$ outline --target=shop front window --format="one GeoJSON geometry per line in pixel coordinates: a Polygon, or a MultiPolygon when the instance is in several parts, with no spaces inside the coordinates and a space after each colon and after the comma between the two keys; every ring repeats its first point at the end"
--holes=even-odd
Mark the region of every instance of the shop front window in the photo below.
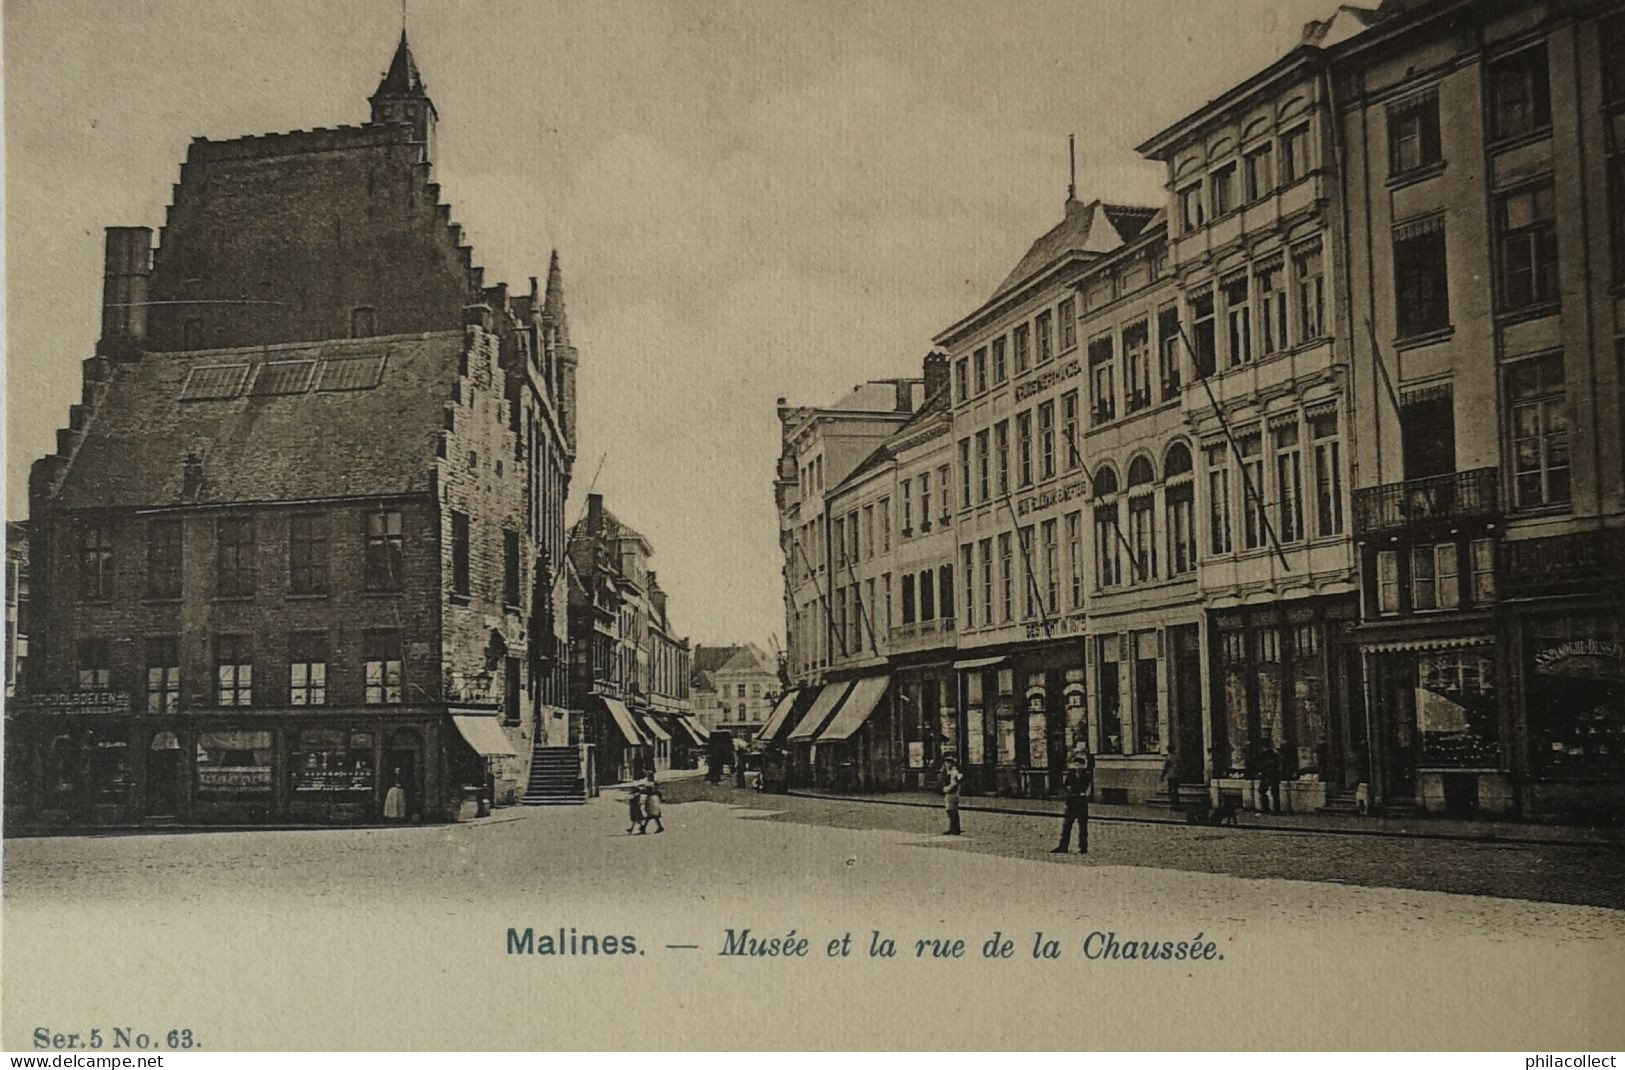
{"type": "Polygon", "coordinates": [[[1605,618],[1573,618],[1533,623],[1526,644],[1530,661],[1525,676],[1526,701],[1536,764],[1548,770],[1625,770],[1625,621],[1605,618]]]}
{"type": "Polygon", "coordinates": [[[299,734],[290,756],[293,773],[292,787],[294,792],[348,792],[371,793],[375,788],[374,741],[370,732],[341,729],[306,729],[299,734]]]}
{"type": "Polygon", "coordinates": [[[128,801],[130,788],[132,783],[130,750],[127,739],[91,732],[84,739],[87,783],[93,803],[123,805],[128,801]]]}
{"type": "Polygon", "coordinates": [[[1153,630],[1134,634],[1134,690],[1136,751],[1140,753],[1159,753],[1161,748],[1158,684],[1158,635],[1153,630]]]}
{"type": "Polygon", "coordinates": [[[1120,672],[1122,656],[1122,642],[1119,636],[1113,635],[1100,638],[1098,652],[1097,690],[1099,697],[1099,711],[1101,730],[1100,753],[1123,754],[1120,672]]]}
{"type": "Polygon", "coordinates": [[[272,789],[273,767],[273,748],[271,732],[263,730],[220,729],[199,732],[196,745],[197,789],[199,796],[226,798],[269,794],[272,789]]]}
{"type": "Polygon", "coordinates": [[[1423,767],[1495,767],[1500,765],[1499,737],[1494,663],[1488,653],[1451,651],[1419,655],[1416,664],[1415,706],[1423,767]]]}

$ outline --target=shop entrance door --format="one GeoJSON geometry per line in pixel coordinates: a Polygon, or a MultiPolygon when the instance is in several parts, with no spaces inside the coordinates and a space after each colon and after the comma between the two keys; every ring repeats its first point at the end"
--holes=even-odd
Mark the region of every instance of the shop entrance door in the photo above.
{"type": "Polygon", "coordinates": [[[147,754],[145,788],[145,815],[149,817],[174,817],[178,811],[181,776],[181,750],[175,733],[168,731],[154,732],[147,754]]]}
{"type": "Polygon", "coordinates": [[[1173,668],[1174,697],[1171,705],[1175,719],[1175,734],[1181,783],[1200,783],[1204,781],[1204,765],[1202,720],[1203,714],[1201,674],[1201,656],[1197,625],[1186,625],[1169,629],[1174,659],[1173,668]]]}
{"type": "Polygon", "coordinates": [[[1382,660],[1384,740],[1384,753],[1386,801],[1390,803],[1408,803],[1416,801],[1415,771],[1417,760],[1416,690],[1418,679],[1415,659],[1399,656],[1388,656],[1382,660]]]}
{"type": "Polygon", "coordinates": [[[384,776],[382,780],[385,789],[394,782],[397,776],[406,796],[406,813],[409,820],[415,815],[422,815],[424,806],[421,781],[422,769],[422,744],[416,733],[400,729],[390,735],[384,754],[384,776]]]}

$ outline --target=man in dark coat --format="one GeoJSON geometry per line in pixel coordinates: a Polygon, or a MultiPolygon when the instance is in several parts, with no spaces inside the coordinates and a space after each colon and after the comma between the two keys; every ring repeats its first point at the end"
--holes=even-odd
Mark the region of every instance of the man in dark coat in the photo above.
{"type": "Polygon", "coordinates": [[[1267,737],[1262,744],[1258,758],[1257,774],[1258,784],[1258,808],[1264,812],[1280,812],[1280,757],[1267,737]]]}
{"type": "Polygon", "coordinates": [[[1075,824],[1079,831],[1079,853],[1088,854],[1088,804],[1092,787],[1093,765],[1092,756],[1086,752],[1074,753],[1063,783],[1065,810],[1060,843],[1051,853],[1067,853],[1070,847],[1073,828],[1075,824]]]}

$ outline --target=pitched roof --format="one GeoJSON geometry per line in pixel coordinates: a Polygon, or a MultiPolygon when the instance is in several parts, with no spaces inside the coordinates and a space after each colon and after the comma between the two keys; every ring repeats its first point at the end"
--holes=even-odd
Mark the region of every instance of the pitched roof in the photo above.
{"type": "Polygon", "coordinates": [[[754,644],[748,643],[736,649],[738,651],[717,671],[731,673],[764,673],[773,671],[765,663],[765,654],[754,644]]]}
{"type": "Polygon", "coordinates": [[[714,692],[718,689],[714,679],[713,672],[700,670],[691,673],[690,685],[692,690],[714,692]]]}
{"type": "Polygon", "coordinates": [[[61,485],[58,502],[66,509],[299,500],[428,492],[440,427],[464,343],[462,331],[194,352],[149,352],[134,362],[111,364],[111,379],[61,485]],[[197,458],[194,491],[185,489],[189,456],[197,458]]]}
{"type": "Polygon", "coordinates": [[[1133,238],[1155,213],[1156,208],[1109,204],[1097,200],[1085,203],[1073,199],[1067,201],[1064,219],[1035,241],[1026,253],[989,298],[990,302],[1005,295],[1047,267],[1068,255],[1108,253],[1133,238]]]}
{"type": "Polygon", "coordinates": [[[691,664],[694,671],[713,672],[719,669],[735,656],[742,648],[736,645],[718,646],[700,645],[695,647],[691,657],[691,664]]]}

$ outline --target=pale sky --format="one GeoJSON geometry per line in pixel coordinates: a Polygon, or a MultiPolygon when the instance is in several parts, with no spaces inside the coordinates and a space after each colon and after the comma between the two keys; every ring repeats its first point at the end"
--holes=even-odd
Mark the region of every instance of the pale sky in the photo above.
{"type": "MultiPolygon", "coordinates": [[[[610,510],[649,536],[676,630],[704,643],[783,640],[782,583],[771,482],[779,441],[774,399],[823,404],[866,378],[917,374],[933,334],[978,306],[1036,237],[1059,220],[1066,187],[1066,134],[1078,135],[1079,197],[1160,204],[1162,170],[1137,158],[1132,146],[1291,48],[1304,20],[1330,14],[1331,0],[987,0],[768,0],[712,3],[705,0],[411,0],[409,29],[415,55],[441,118],[435,174],[490,283],[544,275],[551,247],[563,258],[573,341],[581,349],[579,447],[568,519],[576,519],[594,476],[610,510]]],[[[396,0],[8,0],[4,3],[8,518],[26,516],[28,464],[55,444],[99,330],[102,230],[111,224],[159,227],[189,141],[362,122],[400,30],[396,0]]]]}

